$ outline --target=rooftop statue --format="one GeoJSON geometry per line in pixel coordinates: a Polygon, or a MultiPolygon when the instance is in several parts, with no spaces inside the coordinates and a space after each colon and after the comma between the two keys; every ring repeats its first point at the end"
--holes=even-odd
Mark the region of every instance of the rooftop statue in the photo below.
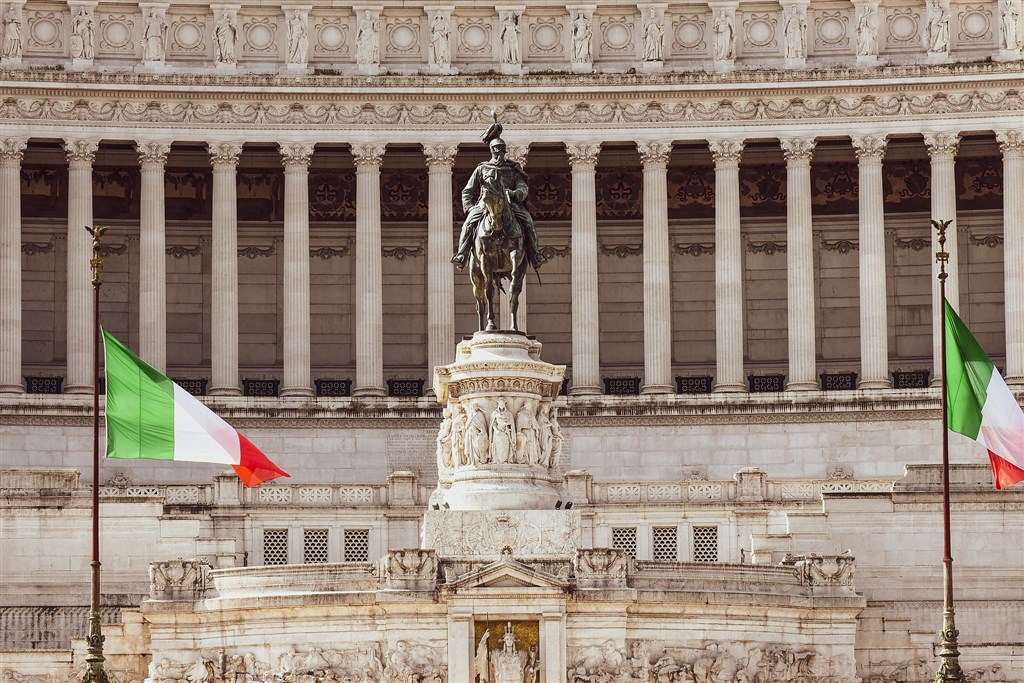
{"type": "Polygon", "coordinates": [[[461,232],[458,250],[451,260],[461,270],[468,263],[478,310],[480,330],[496,331],[494,301],[496,291],[504,291],[502,280],[510,280],[510,293],[511,330],[518,330],[518,303],[528,265],[538,268],[541,263],[534,221],[526,207],[528,180],[522,165],[506,157],[506,144],[500,136],[503,130],[494,113],[494,120],[482,137],[491,150],[491,160],[479,163],[462,192],[462,201],[466,216],[461,232]]]}

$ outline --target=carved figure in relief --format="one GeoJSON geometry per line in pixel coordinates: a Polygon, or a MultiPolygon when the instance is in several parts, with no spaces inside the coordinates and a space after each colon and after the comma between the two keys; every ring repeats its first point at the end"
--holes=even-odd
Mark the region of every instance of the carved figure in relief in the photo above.
{"type": "Polygon", "coordinates": [[[550,467],[553,438],[552,430],[549,415],[550,406],[541,404],[538,411],[537,422],[537,430],[540,459],[538,463],[546,467],[550,467]]]}
{"type": "Polygon", "coordinates": [[[924,37],[925,45],[929,52],[936,53],[944,53],[949,51],[949,11],[937,0],[927,4],[927,27],[924,37]]]}
{"type": "Polygon", "coordinates": [[[784,31],[786,54],[786,59],[800,59],[805,58],[805,43],[806,21],[804,14],[798,8],[792,8],[789,13],[784,26],[784,31]]]}
{"type": "Polygon", "coordinates": [[[505,64],[517,65],[521,63],[521,58],[519,42],[520,26],[519,27],[520,16],[514,12],[507,12],[501,26],[499,37],[502,47],[502,59],[505,64]]]}
{"type": "Polygon", "coordinates": [[[524,674],[524,683],[537,683],[540,672],[540,664],[538,660],[537,645],[530,645],[527,655],[527,662],[524,674]]]}
{"type": "Polygon", "coordinates": [[[725,10],[720,10],[715,19],[713,27],[714,35],[714,59],[717,61],[727,61],[735,59],[735,34],[733,20],[732,16],[725,10]]]}
{"type": "Polygon", "coordinates": [[[592,21],[583,12],[579,12],[572,23],[573,63],[588,63],[592,62],[592,21]]]}
{"type": "Polygon", "coordinates": [[[430,50],[431,64],[444,68],[449,67],[451,59],[450,52],[450,28],[448,19],[441,13],[436,12],[430,22],[430,50]]]}
{"type": "Polygon", "coordinates": [[[470,465],[481,465],[490,462],[489,452],[490,446],[488,435],[488,424],[483,412],[479,405],[473,404],[467,410],[467,424],[465,441],[463,447],[470,465]]]}
{"type": "Polygon", "coordinates": [[[375,65],[379,63],[379,35],[380,21],[374,18],[370,11],[366,11],[359,23],[356,39],[356,60],[359,65],[375,65]]]}
{"type": "Polygon", "coordinates": [[[499,398],[496,407],[492,413],[490,424],[490,445],[492,461],[497,464],[504,464],[517,462],[516,453],[517,442],[514,418],[507,405],[506,399],[499,398]]]}
{"type": "Polygon", "coordinates": [[[877,6],[869,4],[860,6],[857,26],[856,30],[857,34],[857,52],[858,56],[872,56],[877,55],[877,33],[878,29],[877,6]]]}
{"type": "Polygon", "coordinates": [[[453,425],[452,410],[450,406],[446,406],[443,411],[443,418],[436,441],[437,447],[436,453],[438,470],[451,469],[456,465],[453,456],[453,425]]]}
{"type": "Polygon", "coordinates": [[[288,20],[288,64],[305,64],[307,60],[308,43],[307,20],[299,11],[292,12],[288,20]]]}
{"type": "Polygon", "coordinates": [[[535,408],[532,403],[528,401],[521,408],[516,416],[517,445],[516,454],[516,461],[527,465],[541,465],[543,459],[539,439],[539,425],[535,413],[535,408]]]}
{"type": "Polygon", "coordinates": [[[22,25],[21,20],[20,9],[18,5],[11,4],[8,9],[3,22],[3,44],[2,57],[15,59],[22,57],[22,38],[21,29],[22,25]]]}
{"type": "Polygon", "coordinates": [[[1001,20],[1002,48],[1008,50],[1017,50],[1021,48],[1021,42],[1019,33],[1020,21],[1020,13],[1013,0],[1006,0],[1001,15],[1001,20]]]}
{"type": "Polygon", "coordinates": [[[168,26],[163,13],[157,10],[149,10],[145,21],[142,45],[143,45],[143,61],[161,61],[165,56],[165,49],[168,26]]]}
{"type": "Polygon", "coordinates": [[[470,464],[468,453],[466,447],[466,414],[459,404],[452,404],[451,446],[452,454],[452,461],[459,466],[465,466],[470,464]]]}
{"type": "Polygon", "coordinates": [[[474,664],[476,679],[477,683],[491,683],[488,642],[490,635],[489,629],[486,629],[477,646],[474,664]]]}
{"type": "Polygon", "coordinates": [[[642,36],[644,48],[644,61],[663,61],[664,26],[663,19],[659,18],[652,10],[644,21],[642,36]]]}
{"type": "Polygon", "coordinates": [[[70,52],[72,58],[86,60],[93,59],[94,53],[94,23],[88,7],[80,6],[76,11],[71,25],[70,52]]]}
{"type": "Polygon", "coordinates": [[[220,64],[236,64],[235,47],[237,36],[237,27],[234,19],[229,12],[223,11],[217,19],[215,31],[216,53],[216,61],[220,64]]]}
{"type": "Polygon", "coordinates": [[[557,419],[556,407],[550,403],[548,408],[549,414],[549,420],[552,445],[551,443],[550,459],[546,465],[553,468],[558,466],[560,460],[562,440],[562,437],[557,419]]]}

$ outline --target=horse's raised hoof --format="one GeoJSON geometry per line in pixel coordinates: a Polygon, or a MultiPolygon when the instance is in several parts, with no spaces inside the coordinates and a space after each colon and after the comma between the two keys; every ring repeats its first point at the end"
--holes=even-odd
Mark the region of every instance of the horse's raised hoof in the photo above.
{"type": "Polygon", "coordinates": [[[497,331],[497,327],[493,322],[489,322],[484,330],[489,332],[493,331],[497,331]]]}

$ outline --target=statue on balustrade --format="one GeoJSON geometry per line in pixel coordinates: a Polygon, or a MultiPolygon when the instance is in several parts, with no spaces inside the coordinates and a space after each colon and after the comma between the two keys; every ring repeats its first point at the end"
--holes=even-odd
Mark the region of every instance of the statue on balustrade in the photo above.
{"type": "Polygon", "coordinates": [[[506,157],[506,143],[500,136],[503,129],[494,113],[494,122],[481,138],[489,145],[492,159],[479,163],[462,192],[462,201],[466,216],[461,232],[458,250],[451,260],[460,270],[469,264],[478,313],[480,330],[496,330],[494,299],[497,291],[504,291],[502,280],[510,280],[509,299],[512,330],[518,330],[518,305],[528,264],[538,269],[542,262],[534,221],[526,206],[529,189],[527,175],[520,164],[506,157]]]}

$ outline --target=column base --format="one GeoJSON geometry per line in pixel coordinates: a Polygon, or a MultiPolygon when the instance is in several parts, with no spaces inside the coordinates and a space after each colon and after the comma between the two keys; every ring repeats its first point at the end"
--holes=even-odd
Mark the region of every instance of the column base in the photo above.
{"type": "Polygon", "coordinates": [[[786,384],[785,391],[814,391],[819,389],[819,384],[815,381],[794,381],[786,384]]]}
{"type": "Polygon", "coordinates": [[[865,379],[858,383],[857,388],[859,390],[886,389],[890,389],[892,386],[891,380],[885,379],[865,379]]]}
{"type": "Polygon", "coordinates": [[[286,397],[296,397],[305,398],[314,396],[314,392],[312,388],[307,386],[296,386],[292,387],[285,387],[281,389],[279,396],[283,398],[286,397]]]}
{"type": "Polygon", "coordinates": [[[5,384],[0,386],[0,393],[15,394],[21,394],[25,393],[25,387],[21,384],[5,384]]]}
{"type": "Polygon", "coordinates": [[[675,394],[674,387],[670,384],[645,384],[641,389],[641,395],[654,394],[675,394]]]}
{"type": "Polygon", "coordinates": [[[387,391],[382,387],[357,387],[352,390],[352,397],[386,397],[387,391]]]}
{"type": "Polygon", "coordinates": [[[716,383],[711,393],[740,393],[749,391],[747,385],[743,383],[729,382],[716,383]]]}
{"type": "Polygon", "coordinates": [[[595,385],[574,385],[570,387],[568,394],[571,396],[584,396],[603,395],[603,392],[599,386],[595,385]]]}
{"type": "Polygon", "coordinates": [[[214,396],[238,396],[242,395],[242,391],[240,387],[236,386],[223,386],[219,387],[210,387],[207,391],[207,395],[214,396]]]}
{"type": "Polygon", "coordinates": [[[93,394],[93,385],[67,385],[64,389],[63,393],[68,394],[93,394]]]}

